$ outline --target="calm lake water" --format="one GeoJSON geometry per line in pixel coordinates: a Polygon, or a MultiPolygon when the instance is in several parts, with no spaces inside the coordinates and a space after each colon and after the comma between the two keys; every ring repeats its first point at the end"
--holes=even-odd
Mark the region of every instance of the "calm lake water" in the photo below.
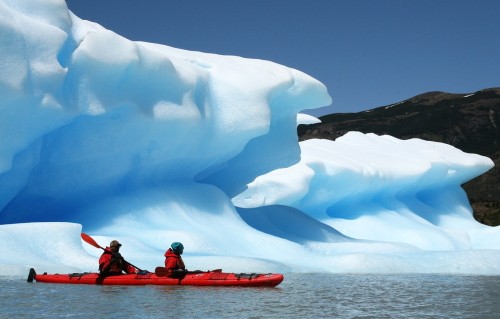
{"type": "Polygon", "coordinates": [[[285,274],[285,281],[276,288],[193,287],[173,286],[166,287],[152,286],[135,287],[125,286],[97,286],[26,283],[26,278],[12,278],[0,277],[0,318],[189,318],[413,318],[500,318],[500,276],[426,275],[418,274],[410,275],[306,274],[285,274]]]}

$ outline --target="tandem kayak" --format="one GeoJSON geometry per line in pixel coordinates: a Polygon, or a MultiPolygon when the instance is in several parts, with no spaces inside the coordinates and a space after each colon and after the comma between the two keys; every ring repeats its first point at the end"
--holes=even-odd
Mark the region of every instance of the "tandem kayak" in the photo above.
{"type": "Polygon", "coordinates": [[[274,287],[280,284],[285,277],[281,274],[260,274],[254,273],[250,274],[244,273],[227,273],[220,270],[187,272],[182,278],[173,278],[162,276],[158,269],[163,267],[158,267],[156,273],[134,274],[128,274],[109,276],[104,277],[97,273],[88,272],[84,273],[60,274],[36,274],[35,270],[31,267],[27,282],[31,282],[35,281],[45,283],[74,284],[103,285],[180,285],[203,286],[228,286],[251,287],[274,287]]]}

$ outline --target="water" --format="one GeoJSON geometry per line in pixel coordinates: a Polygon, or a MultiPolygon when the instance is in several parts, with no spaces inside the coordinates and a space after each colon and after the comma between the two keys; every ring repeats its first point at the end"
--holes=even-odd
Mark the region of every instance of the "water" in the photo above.
{"type": "Polygon", "coordinates": [[[411,275],[303,274],[285,274],[285,281],[276,288],[255,288],[159,286],[132,287],[128,286],[97,286],[26,283],[26,278],[0,278],[0,318],[187,318],[372,318],[500,318],[500,276],[426,275],[419,274],[411,275]]]}

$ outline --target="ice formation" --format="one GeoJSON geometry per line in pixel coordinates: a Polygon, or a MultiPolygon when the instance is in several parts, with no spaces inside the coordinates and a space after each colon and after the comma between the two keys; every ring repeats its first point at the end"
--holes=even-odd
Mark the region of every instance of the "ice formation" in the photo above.
{"type": "Polygon", "coordinates": [[[325,86],[305,73],[267,61],[188,51],[157,44],[131,41],[94,23],[82,20],[70,12],[63,0],[0,0],[0,243],[0,275],[25,275],[31,266],[40,271],[96,271],[99,250],[79,240],[83,230],[105,247],[113,238],[123,242],[122,254],[134,264],[150,270],[163,263],[163,253],[172,241],[183,241],[188,269],[221,268],[232,271],[413,272],[500,273],[499,227],[487,227],[475,221],[461,184],[487,171],[494,164],[486,157],[464,153],[448,145],[418,140],[399,140],[391,137],[351,132],[335,141],[313,140],[297,143],[296,124],[317,122],[315,118],[300,114],[301,110],[318,108],[332,103],[325,86]]]}

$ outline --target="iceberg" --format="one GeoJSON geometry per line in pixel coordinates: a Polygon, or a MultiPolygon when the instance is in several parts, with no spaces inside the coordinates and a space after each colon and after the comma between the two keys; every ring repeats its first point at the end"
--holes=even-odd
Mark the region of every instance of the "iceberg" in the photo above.
{"type": "Polygon", "coordinates": [[[97,24],[74,16],[63,0],[0,0],[0,235],[0,275],[25,275],[32,266],[39,271],[56,272],[96,271],[100,250],[81,241],[80,232],[87,233],[104,247],[115,238],[123,244],[121,252],[132,263],[149,271],[164,263],[163,253],[174,240],[185,245],[185,261],[189,269],[222,269],[237,272],[435,272],[500,274],[500,229],[476,223],[461,184],[489,170],[494,165],[489,158],[463,152],[446,144],[351,132],[335,141],[317,140],[298,142],[296,126],[320,121],[299,112],[328,105],[332,102],[326,86],[303,72],[268,61],[183,50],[159,44],[131,41],[97,24]]]}

